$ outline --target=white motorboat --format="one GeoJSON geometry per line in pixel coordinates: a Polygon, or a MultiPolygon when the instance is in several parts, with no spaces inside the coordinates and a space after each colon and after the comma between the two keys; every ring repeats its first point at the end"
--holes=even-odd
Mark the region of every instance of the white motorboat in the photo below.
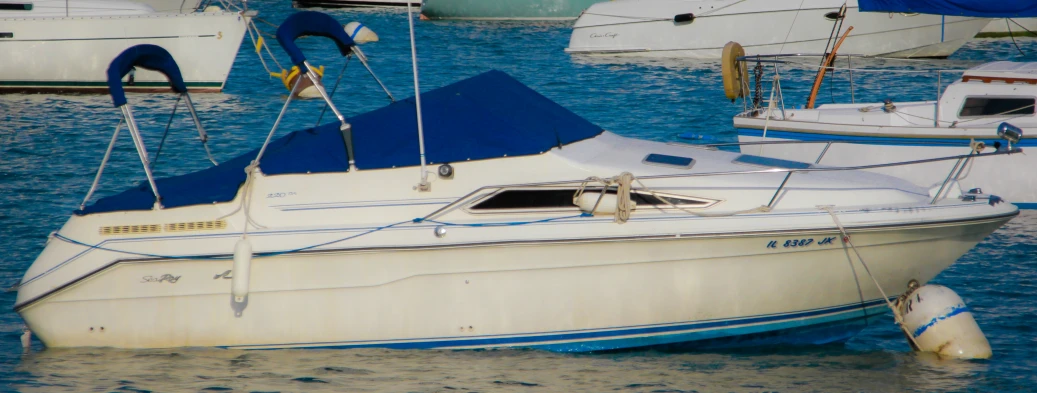
{"type": "Polygon", "coordinates": [[[822,0],[805,2],[790,0],[618,0],[596,4],[591,7],[576,21],[567,51],[574,54],[719,59],[725,44],[730,41],[740,42],[748,54],[800,53],[823,53],[829,47],[836,24],[854,27],[843,47],[844,52],[864,55],[898,57],[948,57],[971,39],[991,21],[984,18],[933,15],[910,13],[862,12],[856,0],[822,0]],[[844,17],[839,14],[844,3],[846,7],[844,17]]]}
{"type": "Polygon", "coordinates": [[[147,179],[140,187],[84,204],[50,239],[19,285],[16,308],[30,329],[49,347],[102,346],[130,348],[209,346],[246,349],[312,347],[466,348],[528,347],[559,351],[589,351],[664,345],[753,345],[783,343],[823,343],[846,340],[885,308],[882,290],[900,292],[913,280],[927,282],[1019,211],[989,195],[936,194],[893,177],[681,145],[632,139],[604,131],[497,70],[421,94],[423,133],[411,98],[347,120],[333,104],[293,39],[305,33],[333,37],[344,55],[351,55],[352,43],[339,24],[327,15],[309,12],[292,15],[279,27],[278,40],[328,102],[339,121],[274,138],[276,125],[261,148],[203,171],[154,180],[142,138],[119,86],[119,74],[135,66],[163,69],[176,91],[185,93],[174,68],[151,48],[149,65],[131,54],[113,61],[113,98],[133,136],[147,179]],[[850,258],[849,244],[864,258],[850,258]]]}
{"type": "MultiPolygon", "coordinates": [[[[782,141],[801,141],[807,143],[743,146],[743,151],[770,157],[812,161],[824,151],[823,163],[830,165],[864,165],[891,161],[969,153],[980,143],[990,150],[1008,146],[998,136],[1000,124],[1007,122],[1026,130],[1037,127],[1034,107],[1037,94],[1037,63],[992,62],[964,71],[962,77],[951,84],[934,100],[911,102],[825,104],[812,108],[793,108],[776,105],[768,109],[763,104],[750,108],[733,118],[741,142],[782,141]],[[826,141],[837,141],[829,146],[826,141]]],[[[1037,177],[1024,170],[1008,169],[1037,167],[1037,159],[1026,154],[973,162],[958,180],[966,189],[992,187],[1004,198],[1024,208],[1037,208],[1037,177]]],[[[874,171],[897,176],[921,185],[932,185],[934,176],[946,175],[956,163],[943,162],[899,168],[879,168],[874,171]]],[[[1037,146],[1034,135],[1023,135],[1011,146],[1026,147],[1037,146]]]]}
{"type": "Polygon", "coordinates": [[[294,7],[302,8],[307,7],[338,8],[371,8],[394,7],[405,7],[409,4],[412,6],[420,9],[422,2],[421,0],[293,0],[292,3],[294,7]]]}
{"type": "MultiPolygon", "coordinates": [[[[141,43],[152,43],[164,46],[183,67],[185,80],[189,88],[195,91],[219,91],[223,88],[245,33],[248,16],[238,12],[223,12],[159,13],[146,5],[120,0],[50,0],[22,1],[2,0],[0,12],[0,49],[6,54],[0,62],[0,91],[107,91],[105,69],[108,61],[127,48],[141,43]]],[[[162,88],[166,80],[161,74],[144,70],[130,75],[126,82],[128,90],[151,91],[162,88]]]]}

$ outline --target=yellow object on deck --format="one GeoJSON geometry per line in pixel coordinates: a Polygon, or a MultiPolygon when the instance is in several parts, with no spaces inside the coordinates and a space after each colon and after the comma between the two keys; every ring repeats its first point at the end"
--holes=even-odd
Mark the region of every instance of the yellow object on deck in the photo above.
{"type": "MultiPolygon", "coordinates": [[[[282,69],[280,73],[270,73],[271,76],[280,78],[286,89],[290,91],[292,90],[291,84],[300,73],[301,72],[298,66],[293,66],[290,70],[286,70],[282,69]]],[[[325,70],[324,65],[319,67],[312,67],[313,71],[320,77],[322,78],[325,70]]]]}

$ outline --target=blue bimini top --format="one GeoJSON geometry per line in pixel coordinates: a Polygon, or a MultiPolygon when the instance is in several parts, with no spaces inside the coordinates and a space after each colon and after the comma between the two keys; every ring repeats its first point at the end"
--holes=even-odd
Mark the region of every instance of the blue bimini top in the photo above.
{"type": "Polygon", "coordinates": [[[943,15],[991,18],[1006,18],[1037,17],[1037,1],[1033,0],[859,0],[860,11],[875,12],[890,12],[921,13],[943,15]]]}
{"type": "MultiPolygon", "coordinates": [[[[500,71],[492,71],[422,94],[423,118],[427,161],[432,164],[540,154],[553,148],[597,136],[604,130],[564,108],[500,71]]],[[[352,129],[356,166],[360,171],[420,165],[415,105],[413,97],[349,119],[352,129]]],[[[349,170],[347,151],[339,123],[335,122],[309,129],[293,132],[271,142],[259,166],[264,175],[277,175],[345,172],[349,170]]],[[[233,201],[246,177],[245,169],[258,153],[256,149],[216,166],[198,172],[155,180],[165,208],[233,201]]],[[[80,215],[116,211],[153,209],[154,197],[147,182],[143,181],[136,187],[102,199],[74,213],[80,215]]]]}

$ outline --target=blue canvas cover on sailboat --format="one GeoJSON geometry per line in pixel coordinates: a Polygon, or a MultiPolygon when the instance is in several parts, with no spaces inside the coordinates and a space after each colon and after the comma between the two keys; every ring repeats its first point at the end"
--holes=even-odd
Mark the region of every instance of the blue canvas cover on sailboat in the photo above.
{"type": "MultiPolygon", "coordinates": [[[[603,129],[569,111],[500,71],[489,72],[421,94],[427,159],[431,164],[539,154],[552,148],[597,136],[603,129]]],[[[352,118],[355,157],[357,169],[368,170],[420,165],[415,106],[413,97],[352,118]]],[[[313,128],[290,133],[271,142],[260,164],[261,171],[266,175],[348,172],[349,167],[345,144],[338,121],[313,128]]],[[[216,166],[198,172],[155,180],[165,208],[233,201],[246,178],[245,169],[258,153],[256,149],[216,166]]],[[[151,210],[155,201],[147,181],[143,181],[136,187],[102,199],[75,213],[79,215],[126,210],[151,210]]]]}
{"type": "Polygon", "coordinates": [[[920,13],[942,15],[993,18],[1004,18],[1037,17],[1037,1],[1033,0],[858,0],[860,11],[875,12],[893,12],[920,13]]]}

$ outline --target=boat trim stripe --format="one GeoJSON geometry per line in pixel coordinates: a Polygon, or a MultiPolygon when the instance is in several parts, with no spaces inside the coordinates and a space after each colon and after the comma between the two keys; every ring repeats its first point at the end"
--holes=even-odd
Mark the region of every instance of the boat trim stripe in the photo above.
{"type": "MultiPolygon", "coordinates": [[[[240,345],[218,346],[229,349],[265,349],[317,347],[331,349],[379,348],[406,349],[457,348],[495,346],[525,346],[566,352],[567,345],[596,339],[615,340],[635,340],[642,341],[664,334],[688,334],[695,329],[699,339],[717,338],[785,328],[802,327],[820,323],[871,317],[881,313],[870,313],[871,309],[882,309],[886,303],[881,298],[858,303],[786,313],[765,314],[746,317],[682,322],[663,324],[626,326],[601,329],[585,329],[537,333],[524,333],[470,337],[434,337],[411,339],[294,343],[259,345],[240,345]],[[775,329],[775,324],[792,325],[775,329]],[[859,314],[846,317],[837,316],[848,313],[859,314]]],[[[655,340],[661,342],[626,345],[621,347],[633,347],[669,343],[664,340],[655,340]]],[[[573,345],[587,350],[585,345],[573,345]]]]}

